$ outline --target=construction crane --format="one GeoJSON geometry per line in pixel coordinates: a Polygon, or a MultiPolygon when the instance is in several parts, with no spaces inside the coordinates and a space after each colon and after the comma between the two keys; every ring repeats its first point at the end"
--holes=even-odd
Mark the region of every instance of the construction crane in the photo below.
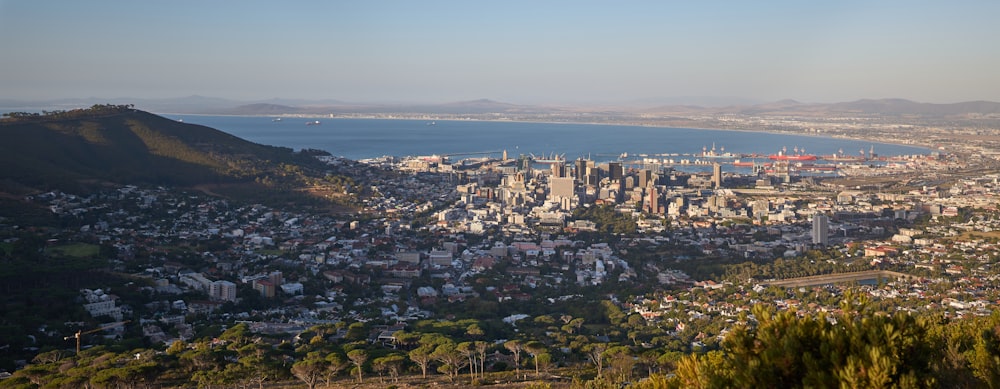
{"type": "Polygon", "coordinates": [[[114,323],[98,328],[85,331],[79,330],[73,335],[64,337],[64,340],[67,340],[75,338],[76,342],[76,353],[79,354],[81,347],[81,339],[82,335],[90,334],[92,333],[121,326],[130,322],[130,320],[114,323]]]}

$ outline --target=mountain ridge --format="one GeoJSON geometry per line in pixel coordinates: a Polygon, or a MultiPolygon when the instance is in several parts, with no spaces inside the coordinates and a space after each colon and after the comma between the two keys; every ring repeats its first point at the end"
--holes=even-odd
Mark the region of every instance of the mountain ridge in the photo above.
{"type": "Polygon", "coordinates": [[[285,196],[320,186],[329,178],[329,167],[313,156],[319,151],[297,151],[287,148],[257,144],[209,127],[179,122],[150,113],[121,106],[104,105],[85,109],[52,113],[44,115],[30,114],[10,115],[0,122],[0,192],[19,193],[54,190],[76,191],[109,184],[122,185],[160,185],[191,188],[211,186],[215,192],[230,196],[249,197],[285,196]]]}
{"type": "Polygon", "coordinates": [[[128,99],[124,98],[106,99],[90,98],[41,101],[21,101],[0,98],[0,106],[38,110],[56,108],[65,109],[95,102],[132,102],[145,111],[198,114],[247,115],[317,115],[340,114],[465,114],[538,114],[572,112],[640,114],[673,113],[727,114],[738,113],[754,114],[775,113],[896,115],[940,116],[1000,114],[1000,103],[982,100],[947,103],[924,103],[900,98],[868,99],[831,103],[811,103],[788,99],[762,103],[739,101],[735,104],[713,104],[722,101],[700,98],[688,103],[681,103],[679,99],[655,99],[637,100],[631,103],[620,103],[564,105],[529,105],[509,103],[487,98],[439,103],[391,103],[351,102],[340,100],[278,99],[242,101],[194,95],[185,97],[162,99],[128,99]],[[649,103],[667,100],[672,104],[650,106],[649,103]]]}
{"type": "MultiPolygon", "coordinates": [[[[611,110],[625,114],[667,112],[672,113],[742,113],[751,114],[776,113],[845,114],[858,113],[872,115],[896,115],[947,116],[977,114],[1000,114],[1000,103],[988,101],[973,101],[942,104],[916,102],[904,99],[866,99],[836,103],[809,103],[788,99],[784,99],[775,102],[746,105],[709,106],[693,105],[669,105],[650,108],[617,106],[611,110]]],[[[228,110],[204,113],[262,115],[287,114],[368,114],[387,113],[410,114],[538,114],[572,112],[609,111],[606,107],[590,109],[586,107],[520,105],[483,98],[475,100],[460,101],[437,104],[360,104],[344,103],[333,105],[285,106],[288,108],[277,109],[272,105],[248,104],[228,110]]]]}

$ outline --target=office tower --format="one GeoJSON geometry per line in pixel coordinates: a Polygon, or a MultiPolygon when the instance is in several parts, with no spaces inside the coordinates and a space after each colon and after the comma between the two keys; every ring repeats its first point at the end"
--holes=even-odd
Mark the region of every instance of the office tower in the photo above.
{"type": "Polygon", "coordinates": [[[653,180],[653,174],[652,170],[647,169],[643,169],[639,171],[639,182],[638,184],[640,188],[645,188],[651,185],[653,180]]]}
{"type": "Polygon", "coordinates": [[[529,156],[521,154],[518,158],[516,165],[517,170],[520,171],[528,172],[529,176],[531,174],[532,164],[532,158],[529,156]]]}
{"type": "Polygon", "coordinates": [[[647,212],[655,214],[659,214],[659,195],[658,191],[655,186],[651,186],[647,188],[648,193],[647,206],[647,212]]]}
{"type": "Polygon", "coordinates": [[[813,216],[812,235],[812,240],[813,244],[826,245],[828,244],[828,233],[829,225],[828,227],[829,220],[827,215],[817,214],[813,216]]]}
{"type": "Polygon", "coordinates": [[[722,173],[721,164],[717,163],[713,163],[713,172],[712,179],[713,187],[717,189],[722,187],[722,173]]]}
{"type": "Polygon", "coordinates": [[[577,177],[581,184],[595,186],[598,184],[599,180],[598,170],[593,160],[587,160],[581,159],[577,161],[577,177]]]}
{"type": "Polygon", "coordinates": [[[608,166],[608,178],[612,181],[616,181],[616,180],[620,181],[623,177],[623,171],[621,162],[610,162],[608,166]]]}
{"type": "Polygon", "coordinates": [[[556,162],[551,164],[552,177],[556,178],[557,177],[567,177],[566,170],[566,165],[560,162],[556,162]]]}
{"type": "Polygon", "coordinates": [[[577,180],[582,183],[585,183],[585,179],[587,168],[587,161],[582,158],[578,158],[574,163],[574,168],[575,172],[574,173],[577,180]]]}
{"type": "Polygon", "coordinates": [[[791,171],[789,161],[785,160],[786,161],[774,161],[773,168],[775,173],[783,183],[789,183],[791,180],[791,171]]]}
{"type": "Polygon", "coordinates": [[[572,198],[575,194],[575,182],[573,178],[569,177],[553,177],[550,181],[550,186],[551,196],[556,197],[572,198]]]}

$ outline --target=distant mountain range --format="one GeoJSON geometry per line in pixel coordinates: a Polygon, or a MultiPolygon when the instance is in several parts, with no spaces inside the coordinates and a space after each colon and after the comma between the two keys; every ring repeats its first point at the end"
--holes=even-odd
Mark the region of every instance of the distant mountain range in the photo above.
{"type": "Polygon", "coordinates": [[[406,114],[442,114],[459,115],[466,114],[473,115],[493,113],[501,113],[540,114],[551,112],[552,108],[518,105],[498,102],[486,99],[440,104],[352,104],[346,103],[330,104],[283,105],[268,103],[257,103],[242,105],[226,109],[217,109],[198,113],[206,113],[228,115],[276,115],[289,114],[312,115],[343,114],[378,114],[383,113],[406,114]]]}
{"type": "Polygon", "coordinates": [[[97,104],[134,104],[137,108],[153,112],[195,114],[240,115],[317,115],[340,114],[470,115],[501,114],[542,115],[546,114],[596,112],[607,114],[793,114],[816,115],[910,115],[936,117],[1000,114],[1000,102],[978,101],[944,104],[923,103],[902,99],[867,99],[849,102],[831,103],[806,103],[790,100],[754,104],[735,99],[690,98],[691,103],[679,103],[682,99],[645,99],[623,104],[593,106],[545,106],[512,104],[486,99],[437,104],[373,103],[356,103],[333,100],[275,99],[260,101],[240,101],[200,96],[166,99],[92,98],[34,101],[0,100],[0,107],[7,110],[27,110],[34,111],[77,108],[97,104]],[[718,105],[724,101],[740,101],[735,105],[718,105]],[[657,102],[667,102],[667,105],[652,106],[657,102]]]}
{"type": "Polygon", "coordinates": [[[715,107],[711,108],[692,106],[663,106],[642,110],[646,113],[662,113],[666,114],[689,113],[702,113],[765,114],[795,114],[818,115],[905,115],[935,117],[973,115],[985,115],[1000,114],[1000,103],[985,101],[979,101],[944,104],[921,103],[903,99],[865,99],[857,101],[825,104],[815,103],[804,103],[793,100],[782,100],[777,102],[742,106],[715,107]]]}

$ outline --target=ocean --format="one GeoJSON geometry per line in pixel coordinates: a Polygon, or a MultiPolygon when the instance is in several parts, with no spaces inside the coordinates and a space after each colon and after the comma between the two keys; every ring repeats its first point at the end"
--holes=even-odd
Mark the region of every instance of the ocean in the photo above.
{"type": "Polygon", "coordinates": [[[279,122],[269,117],[182,115],[163,115],[172,119],[208,126],[256,143],[301,149],[308,148],[325,150],[334,155],[356,160],[390,155],[403,156],[458,154],[455,159],[482,156],[485,151],[497,158],[505,149],[512,158],[522,153],[540,156],[562,155],[568,160],[584,157],[599,161],[615,160],[624,152],[632,156],[643,154],[699,154],[714,147],[718,153],[773,155],[785,148],[790,155],[797,148],[813,155],[829,155],[841,151],[856,157],[861,149],[867,153],[872,147],[879,156],[927,154],[930,150],[919,147],[834,138],[739,131],[611,125],[474,121],[444,121],[326,118],[282,118],[279,122]],[[319,125],[305,125],[314,120],[320,120],[319,125]]]}

